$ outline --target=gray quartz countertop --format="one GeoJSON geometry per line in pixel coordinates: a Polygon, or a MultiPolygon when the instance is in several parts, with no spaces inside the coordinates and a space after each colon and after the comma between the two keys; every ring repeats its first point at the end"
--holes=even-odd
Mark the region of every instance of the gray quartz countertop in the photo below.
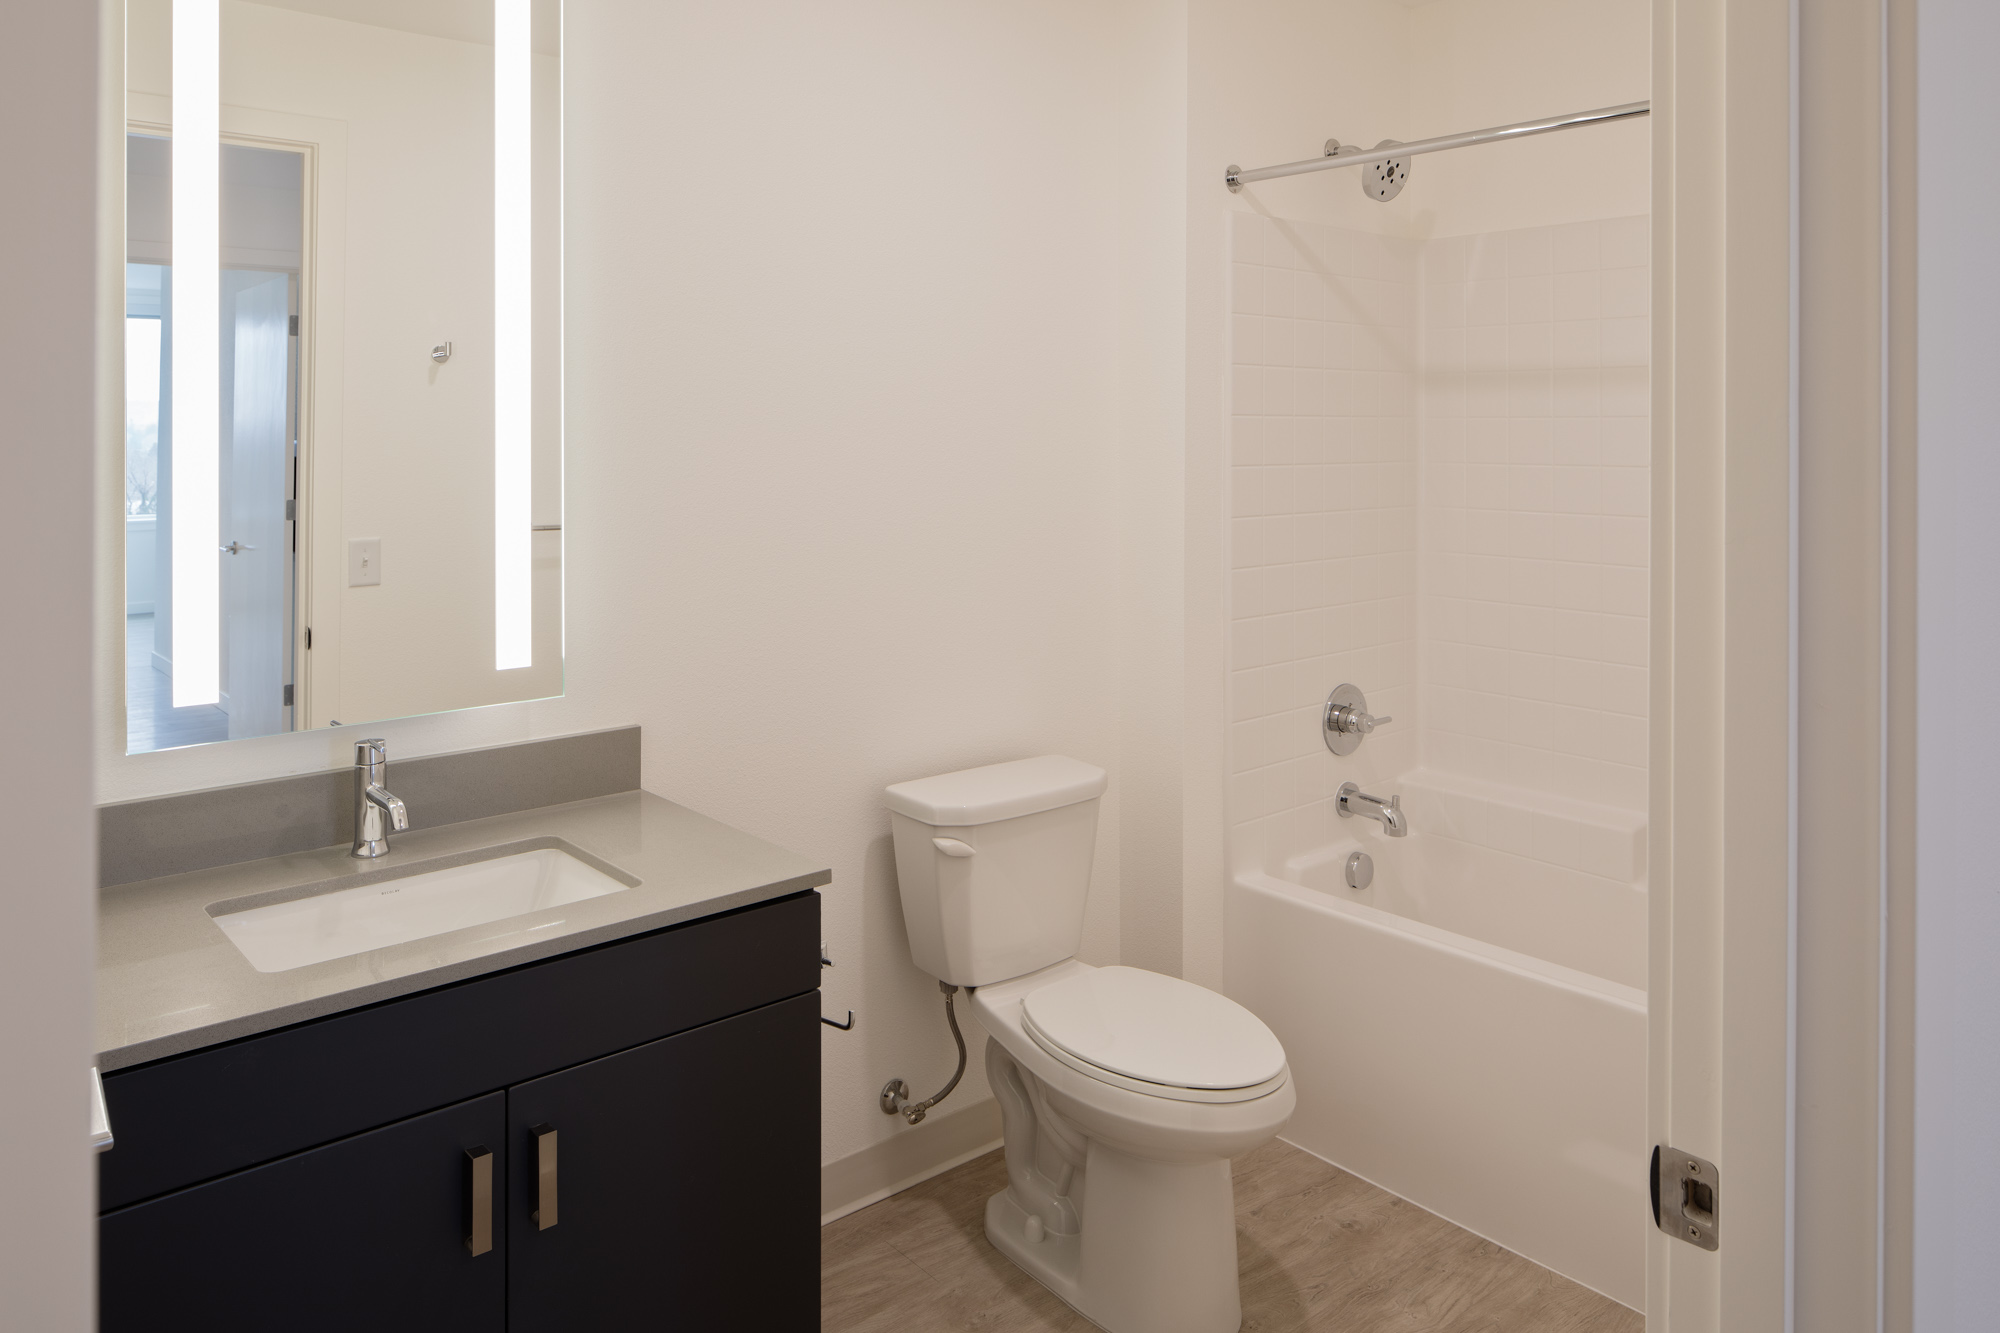
{"type": "Polygon", "coordinates": [[[353,859],[345,845],[202,870],[103,889],[100,894],[97,993],[99,1068],[108,1072],[829,884],[830,870],[647,792],[631,792],[392,835],[390,855],[370,861],[353,859]],[[626,890],[286,971],[260,973],[225,935],[208,908],[237,899],[282,900],[306,886],[380,876],[384,870],[432,868],[472,860],[484,849],[537,840],[569,845],[639,881],[626,890]]]}

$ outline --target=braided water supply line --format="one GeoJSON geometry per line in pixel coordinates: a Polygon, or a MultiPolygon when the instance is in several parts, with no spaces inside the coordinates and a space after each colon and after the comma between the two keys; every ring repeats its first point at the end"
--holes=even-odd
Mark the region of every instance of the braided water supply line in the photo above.
{"type": "Polygon", "coordinates": [[[957,1048],[957,1067],[947,1084],[937,1093],[923,1102],[909,1103],[910,1089],[905,1079],[893,1078],[882,1088],[878,1104],[884,1114],[903,1116],[910,1125],[916,1125],[923,1120],[927,1112],[948,1097],[962,1078],[967,1062],[967,1048],[955,1016],[953,999],[959,987],[942,981],[938,985],[945,998],[945,1010],[948,1024],[957,1048]]]}

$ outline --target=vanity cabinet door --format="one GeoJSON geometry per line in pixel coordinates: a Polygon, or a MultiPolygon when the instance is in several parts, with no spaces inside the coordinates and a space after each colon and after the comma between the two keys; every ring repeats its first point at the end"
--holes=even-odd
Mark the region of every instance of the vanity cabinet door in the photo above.
{"type": "Polygon", "coordinates": [[[632,1328],[805,1330],[818,1329],[819,1026],[816,993],[786,1000],[509,1089],[510,1333],[632,1328]],[[553,1226],[536,1212],[552,1201],[553,1226]]]}
{"type": "Polygon", "coordinates": [[[497,1333],[506,1328],[505,1095],[494,1093],[106,1214],[100,1220],[100,1329],[105,1333],[270,1333],[355,1333],[497,1333]],[[485,1212],[492,1248],[475,1256],[468,1246],[481,1170],[491,1172],[485,1212]],[[482,1169],[468,1153],[490,1151],[482,1169]]]}

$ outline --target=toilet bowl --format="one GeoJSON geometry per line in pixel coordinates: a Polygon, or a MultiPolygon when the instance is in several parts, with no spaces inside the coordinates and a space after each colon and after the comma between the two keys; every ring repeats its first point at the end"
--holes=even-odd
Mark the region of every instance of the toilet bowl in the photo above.
{"type": "Polygon", "coordinates": [[[1095,969],[1070,959],[1025,977],[974,989],[968,1008],[989,1037],[986,1059],[988,1081],[1001,1104],[1009,1187],[988,1201],[984,1231],[994,1246],[1091,1320],[1114,1333],[1145,1329],[1165,1333],[1230,1333],[1241,1321],[1230,1158],[1269,1141],[1291,1117],[1296,1098],[1275,1039],[1247,1010],[1187,982],[1126,968],[1095,969]],[[1111,1070],[1053,1043],[1028,1015],[1035,994],[1092,974],[1124,974],[1185,988],[1235,1010],[1247,1033],[1277,1053],[1276,1070],[1235,1088],[1144,1087],[1142,1062],[1111,1070]]]}
{"type": "Polygon", "coordinates": [[[1260,1020],[1228,998],[1177,978],[1127,967],[1094,967],[1077,960],[1103,771],[1058,755],[902,783],[888,790],[900,889],[914,960],[941,980],[969,988],[969,1010],[985,1033],[987,1078],[1001,1107],[1009,1187],[987,1201],[985,1235],[998,1250],[1093,1322],[1113,1333],[1233,1333],[1241,1324],[1230,1158],[1269,1141],[1291,1117],[1296,1100],[1281,1044],[1260,1020]]]}

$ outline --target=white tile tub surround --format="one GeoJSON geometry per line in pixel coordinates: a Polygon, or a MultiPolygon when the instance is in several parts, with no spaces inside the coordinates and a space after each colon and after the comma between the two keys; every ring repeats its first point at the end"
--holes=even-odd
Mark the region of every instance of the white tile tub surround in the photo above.
{"type": "Polygon", "coordinates": [[[1232,215],[1232,823],[1241,824],[1328,799],[1341,779],[1382,786],[1416,767],[1639,812],[1645,808],[1649,469],[1648,222],[1645,216],[1417,242],[1240,213],[1232,215]],[[1315,726],[1326,691],[1344,679],[1362,685],[1374,710],[1398,719],[1344,764],[1327,763],[1315,726]]]}
{"type": "Polygon", "coordinates": [[[1419,662],[1424,764],[1436,770],[1639,811],[1645,807],[1650,433],[1648,218],[1640,216],[1425,242],[1420,262],[1422,348],[1419,662]]]}
{"type": "Polygon", "coordinates": [[[1329,799],[1343,777],[1396,776],[1416,761],[1417,647],[1417,244],[1405,239],[1233,214],[1232,319],[1232,820],[1255,819],[1329,799]],[[1396,716],[1344,772],[1330,765],[1317,728],[1325,695],[1342,680],[1363,685],[1373,712],[1396,716]]]}

